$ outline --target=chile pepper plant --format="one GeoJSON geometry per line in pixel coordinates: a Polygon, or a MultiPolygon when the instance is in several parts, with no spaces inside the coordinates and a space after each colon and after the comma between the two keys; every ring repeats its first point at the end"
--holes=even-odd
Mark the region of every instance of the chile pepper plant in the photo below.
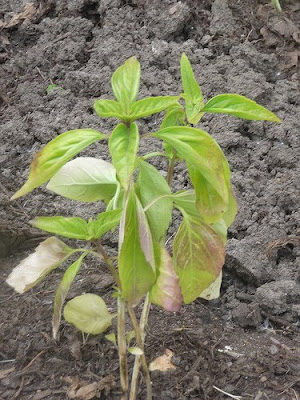
{"type": "Polygon", "coordinates": [[[103,118],[115,117],[120,121],[110,135],[91,129],[72,130],[59,135],[48,143],[35,157],[31,165],[28,180],[11,199],[20,198],[49,180],[47,188],[58,195],[81,202],[104,202],[107,208],[95,218],[87,220],[76,217],[53,216],[36,218],[31,222],[34,227],[62,237],[81,240],[87,243],[81,248],[72,248],[55,236],[49,237],[38,246],[35,251],[15,268],[6,281],[20,294],[33,287],[49,273],[75,255],[77,259],[68,266],[57,289],[54,301],[53,336],[57,337],[62,313],[67,321],[82,331],[91,334],[100,334],[109,328],[114,315],[110,314],[102,298],[94,294],[85,294],[72,299],[63,307],[69,289],[87,255],[94,256],[106,264],[115,281],[117,304],[117,343],[119,356],[122,399],[135,399],[137,395],[139,370],[142,369],[147,388],[147,400],[152,398],[150,376],[144,352],[145,331],[151,302],[169,311],[178,311],[183,303],[192,303],[197,297],[211,298],[218,296],[228,228],[234,220],[237,210],[237,203],[231,186],[229,165],[224,154],[214,139],[206,132],[195,127],[205,113],[224,113],[251,120],[279,121],[276,115],[245,97],[235,94],[224,94],[218,95],[205,102],[187,56],[183,54],[181,60],[181,76],[183,92],[177,96],[148,97],[137,101],[140,77],[140,65],[135,57],[130,58],[113,73],[111,83],[115,100],[96,100],[94,106],[96,113],[103,118]],[[174,191],[171,186],[175,163],[185,161],[193,189],[174,191]],[[89,157],[72,158],[96,141],[107,141],[111,162],[89,157]],[[164,116],[159,130],[140,135],[137,120],[164,111],[164,116]],[[102,236],[118,228],[119,232],[119,244],[117,261],[109,256],[102,244],[102,236]],[[182,221],[174,239],[172,253],[168,252],[165,245],[168,228],[171,223],[173,207],[182,214],[182,221]],[[138,155],[140,140],[146,141],[150,139],[162,142],[164,151],[138,155]],[[155,157],[165,157],[168,162],[167,179],[148,161],[155,157]],[[125,327],[125,317],[128,312],[135,334],[136,346],[130,347],[127,343],[128,334],[125,327]],[[136,356],[130,390],[127,363],[128,351],[136,356]],[[142,300],[144,304],[139,322],[136,317],[135,308],[142,300]]]}

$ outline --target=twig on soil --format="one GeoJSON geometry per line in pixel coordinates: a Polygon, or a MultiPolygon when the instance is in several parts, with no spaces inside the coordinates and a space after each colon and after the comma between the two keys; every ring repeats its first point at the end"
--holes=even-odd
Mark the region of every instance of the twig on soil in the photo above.
{"type": "Polygon", "coordinates": [[[233,399],[238,400],[242,400],[242,397],[240,396],[233,395],[227,392],[226,392],[219,388],[213,385],[214,390],[215,389],[221,393],[226,395],[233,399]]]}
{"type": "Polygon", "coordinates": [[[48,350],[46,349],[43,350],[36,355],[23,369],[22,372],[26,371],[34,362],[38,358],[48,350]]]}
{"type": "Polygon", "coordinates": [[[15,394],[14,393],[13,399],[17,399],[21,393],[23,389],[24,385],[25,378],[23,376],[21,379],[21,383],[19,388],[15,394]]]}
{"type": "Polygon", "coordinates": [[[265,251],[266,255],[269,257],[271,256],[272,252],[272,250],[279,248],[285,247],[286,245],[291,244],[295,246],[300,246],[300,236],[296,235],[291,235],[289,236],[285,237],[287,238],[278,239],[268,245],[265,251]]]}

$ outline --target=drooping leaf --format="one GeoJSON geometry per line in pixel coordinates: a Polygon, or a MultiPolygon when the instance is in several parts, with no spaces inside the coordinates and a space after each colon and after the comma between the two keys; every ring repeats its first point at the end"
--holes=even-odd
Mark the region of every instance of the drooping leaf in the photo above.
{"type": "Polygon", "coordinates": [[[130,120],[134,120],[152,115],[160,112],[166,109],[170,106],[178,101],[180,97],[178,96],[158,96],[156,97],[151,97],[145,98],[136,102],[131,106],[130,113],[130,120]]]}
{"type": "MultiPolygon", "coordinates": [[[[141,202],[144,208],[155,199],[159,197],[159,196],[171,194],[170,188],[166,181],[155,167],[144,161],[140,160],[139,164],[140,170],[137,180],[137,186],[141,202]]],[[[173,206],[171,197],[164,197],[153,204],[146,212],[146,214],[152,235],[154,240],[158,243],[164,237],[171,221],[172,215],[172,208],[173,206]]]]}
{"type": "Polygon", "coordinates": [[[58,136],[52,140],[39,152],[36,155],[30,166],[30,171],[28,179],[21,189],[14,194],[11,199],[15,199],[24,195],[30,192],[37,187],[48,181],[65,163],[91,144],[106,137],[106,135],[91,129],[79,129],[66,132],[58,136]]]}
{"type": "Polygon", "coordinates": [[[179,279],[175,271],[172,260],[166,249],[162,246],[158,245],[158,252],[159,256],[158,261],[158,276],[157,280],[154,285],[151,289],[150,294],[150,298],[151,302],[162,307],[167,311],[173,312],[178,311],[181,307],[183,300],[179,283],[179,279]]]}
{"type": "MultiPolygon", "coordinates": [[[[191,180],[195,189],[196,199],[196,206],[203,219],[208,223],[213,223],[219,221],[223,216],[228,207],[228,198],[221,197],[215,189],[203,176],[200,170],[199,170],[191,163],[187,162],[187,164],[191,180]]],[[[223,171],[224,173],[223,178],[225,181],[225,185],[230,179],[230,175],[229,167],[225,163],[223,171]]]]}
{"type": "Polygon", "coordinates": [[[181,58],[181,76],[182,84],[184,92],[184,98],[186,106],[186,115],[189,122],[193,124],[197,124],[203,114],[202,112],[200,115],[200,111],[203,107],[203,98],[202,94],[201,89],[196,80],[190,63],[184,52],[181,58]]]}
{"type": "Polygon", "coordinates": [[[123,114],[129,114],[130,107],[134,102],[136,98],[139,88],[140,74],[140,65],[138,61],[135,57],[131,57],[113,73],[111,82],[113,92],[116,98],[121,104],[123,114]]]}
{"type": "Polygon", "coordinates": [[[14,268],[12,272],[7,279],[6,282],[19,293],[23,293],[39,283],[42,279],[66,260],[74,251],[63,242],[55,237],[51,237],[39,244],[39,245],[35,250],[35,252],[31,254],[23,260],[22,260],[18,266],[14,268]]]}
{"type": "Polygon", "coordinates": [[[219,235],[225,246],[227,242],[227,226],[224,220],[225,219],[220,219],[220,220],[214,223],[210,224],[211,228],[219,235]]]}
{"type": "Polygon", "coordinates": [[[47,186],[48,189],[59,195],[75,200],[83,202],[93,202],[101,200],[107,202],[114,196],[118,183],[116,176],[116,170],[112,164],[103,160],[90,157],[79,157],[67,163],[53,176],[47,186]]]}
{"type": "Polygon", "coordinates": [[[135,169],[136,158],[136,154],[138,150],[139,142],[139,134],[137,126],[135,123],[131,123],[130,128],[123,124],[119,124],[114,130],[111,135],[109,141],[109,148],[113,163],[122,186],[126,191],[132,176],[135,169]]]}
{"type": "Polygon", "coordinates": [[[80,268],[83,260],[87,253],[83,253],[66,271],[64,275],[56,292],[54,303],[54,309],[52,326],[53,338],[56,339],[61,319],[62,309],[63,304],[69,291],[70,287],[80,268]]]}
{"type": "Polygon", "coordinates": [[[31,225],[39,229],[65,237],[70,238],[82,240],[90,240],[88,229],[88,225],[86,221],[78,217],[71,217],[55,216],[50,217],[38,217],[31,221],[31,225]]]}
{"type": "Polygon", "coordinates": [[[224,244],[219,236],[210,226],[206,224],[199,218],[189,216],[183,211],[184,219],[175,237],[173,244],[173,258],[175,270],[179,277],[181,289],[185,303],[190,303],[200,296],[202,292],[212,284],[220,273],[224,262],[224,244]]]}
{"type": "MultiPolygon", "coordinates": [[[[168,108],[165,116],[160,127],[160,129],[162,129],[173,126],[182,126],[186,125],[185,122],[185,115],[184,108],[178,103],[174,104],[168,108]]],[[[168,143],[164,142],[163,142],[166,154],[167,154],[169,158],[173,158],[173,148],[168,143]]]]}
{"type": "Polygon", "coordinates": [[[155,270],[153,248],[149,226],[141,205],[133,189],[131,189],[128,195],[121,222],[120,229],[120,236],[119,245],[120,245],[118,266],[120,279],[122,288],[122,296],[127,299],[129,303],[136,304],[149,290],[155,282],[155,270]]]}
{"type": "MultiPolygon", "coordinates": [[[[214,139],[209,134],[202,130],[188,127],[169,127],[152,134],[155,136],[165,141],[175,148],[179,155],[186,160],[189,167],[192,167],[202,175],[226,203],[228,202],[228,191],[227,187],[228,173],[224,160],[226,160],[221,149],[214,139]]],[[[194,185],[193,177],[191,178],[194,185]]],[[[195,190],[199,189],[194,186],[195,190]]]]}
{"type": "Polygon", "coordinates": [[[107,307],[105,303],[101,297],[94,294],[83,294],[85,295],[78,296],[69,301],[64,308],[64,316],[65,320],[76,327],[76,328],[85,333],[96,335],[106,331],[111,325],[112,317],[113,317],[108,311],[107,307]]]}
{"type": "Polygon", "coordinates": [[[202,109],[201,112],[219,113],[223,113],[236,116],[236,117],[245,119],[250,120],[263,120],[275,122],[280,123],[280,119],[273,113],[255,102],[243,96],[235,94],[222,94],[214,97],[208,101],[202,109]]]}
{"type": "Polygon", "coordinates": [[[222,280],[222,272],[221,272],[214,282],[206,289],[203,291],[199,297],[200,297],[207,300],[211,300],[216,299],[220,297],[220,291],[222,280]]]}
{"type": "Polygon", "coordinates": [[[123,120],[121,119],[126,119],[126,116],[123,114],[121,105],[120,103],[113,100],[96,100],[94,103],[94,109],[99,116],[106,118],[113,117],[123,120]]]}
{"type": "Polygon", "coordinates": [[[114,210],[106,211],[98,215],[97,219],[95,220],[90,220],[88,224],[88,229],[90,237],[94,239],[98,239],[104,234],[107,232],[116,228],[120,221],[122,213],[122,209],[116,209],[114,210]]]}

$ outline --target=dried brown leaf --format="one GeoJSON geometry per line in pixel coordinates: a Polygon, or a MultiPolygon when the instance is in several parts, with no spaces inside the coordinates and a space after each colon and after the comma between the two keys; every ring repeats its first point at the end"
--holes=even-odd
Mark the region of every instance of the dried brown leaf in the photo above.
{"type": "Polygon", "coordinates": [[[149,366],[149,370],[152,371],[158,370],[162,372],[165,372],[170,369],[176,369],[176,368],[172,363],[171,361],[173,354],[172,350],[166,349],[165,354],[155,359],[151,362],[149,366]]]}

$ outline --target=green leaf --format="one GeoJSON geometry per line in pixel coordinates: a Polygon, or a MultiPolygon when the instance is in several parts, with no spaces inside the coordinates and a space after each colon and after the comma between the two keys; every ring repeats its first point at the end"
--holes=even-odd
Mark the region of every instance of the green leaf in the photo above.
{"type": "Polygon", "coordinates": [[[165,248],[161,245],[157,245],[158,261],[158,276],[157,280],[154,285],[151,289],[150,294],[150,298],[151,302],[162,307],[167,311],[174,312],[178,311],[181,307],[183,300],[179,283],[179,279],[176,273],[174,268],[172,259],[165,248]]]}
{"type": "Polygon", "coordinates": [[[20,190],[13,195],[11,199],[15,199],[24,195],[30,192],[47,181],[68,161],[88,146],[96,141],[103,139],[106,135],[91,129],[79,129],[66,132],[58,136],[52,140],[38,153],[36,155],[32,163],[31,163],[29,176],[27,182],[22,186],[20,190]]]}
{"type": "Polygon", "coordinates": [[[120,238],[119,243],[120,247],[118,267],[122,290],[122,296],[127,299],[129,303],[137,304],[142,297],[148,292],[156,280],[153,247],[150,231],[145,214],[141,205],[133,189],[131,189],[128,195],[120,226],[120,238]]]}
{"type": "Polygon", "coordinates": [[[122,209],[114,209],[116,210],[112,210],[104,212],[98,215],[97,219],[95,220],[90,220],[88,224],[88,230],[91,237],[91,238],[95,239],[99,239],[101,236],[107,232],[116,228],[120,221],[122,213],[122,209]]]}
{"type": "Polygon", "coordinates": [[[137,125],[135,123],[131,123],[130,128],[123,124],[119,124],[114,130],[111,135],[109,141],[109,148],[112,159],[113,164],[116,169],[118,177],[122,185],[126,191],[134,171],[135,170],[136,156],[138,150],[139,142],[139,134],[137,125]]]}
{"type": "Polygon", "coordinates": [[[53,338],[56,339],[61,319],[62,309],[63,304],[68,293],[71,285],[78,272],[87,253],[83,253],[66,271],[64,275],[56,292],[54,303],[54,310],[52,326],[53,338]]]}
{"type": "Polygon", "coordinates": [[[83,202],[93,202],[103,200],[107,203],[114,195],[119,184],[116,177],[116,171],[112,164],[103,160],[90,157],[79,157],[67,163],[53,176],[47,186],[48,189],[55,193],[67,198],[83,202]]]}
{"type": "MultiPolygon", "coordinates": [[[[213,186],[203,176],[201,172],[190,163],[188,161],[187,164],[191,180],[195,189],[196,199],[196,206],[203,219],[208,223],[213,223],[218,221],[222,218],[228,207],[228,198],[221,197],[217,192],[213,186]]],[[[227,189],[230,181],[230,173],[228,165],[224,163],[224,178],[227,189]]]]}
{"type": "Polygon", "coordinates": [[[196,80],[190,63],[184,52],[181,58],[181,76],[182,84],[184,92],[184,96],[186,107],[186,115],[189,122],[193,124],[197,124],[204,113],[199,114],[203,106],[203,98],[202,94],[201,89],[196,80]]]}
{"type": "Polygon", "coordinates": [[[47,94],[49,94],[55,89],[65,90],[63,88],[55,84],[50,84],[46,89],[47,94]]]}
{"type": "Polygon", "coordinates": [[[199,212],[196,207],[196,200],[195,191],[193,190],[183,190],[172,194],[172,198],[174,202],[176,208],[177,205],[179,209],[183,209],[189,216],[193,216],[197,218],[201,217],[200,216],[199,212]]]}
{"type": "Polygon", "coordinates": [[[133,355],[138,356],[143,355],[144,353],[142,349],[136,346],[132,346],[134,347],[129,347],[128,350],[129,353],[133,355]]]}
{"type": "Polygon", "coordinates": [[[181,289],[185,303],[190,303],[200,296],[202,292],[206,289],[213,283],[220,273],[224,262],[224,245],[218,234],[209,226],[202,221],[201,218],[192,217],[183,212],[184,218],[182,223],[177,233],[173,243],[173,258],[175,270],[179,277],[181,289]]]}
{"type": "Polygon", "coordinates": [[[160,112],[166,109],[170,106],[175,103],[179,100],[180,96],[159,96],[157,97],[151,97],[145,98],[136,102],[131,106],[130,113],[130,120],[134,120],[152,115],[160,112]]]}
{"type": "Polygon", "coordinates": [[[126,119],[126,116],[124,115],[122,111],[122,107],[120,103],[113,100],[96,100],[94,103],[94,109],[99,116],[102,117],[108,118],[109,117],[113,117],[123,120],[121,119],[126,119]]]}
{"type": "MultiPolygon", "coordinates": [[[[209,134],[202,130],[188,127],[169,127],[152,134],[174,147],[180,156],[185,159],[189,168],[193,168],[193,172],[198,171],[227,204],[228,200],[228,191],[227,187],[228,173],[226,160],[221,149],[214,139],[209,134]]],[[[200,189],[195,187],[198,179],[195,179],[195,185],[193,181],[194,173],[191,177],[195,190],[200,189]]]]}
{"type": "Polygon", "coordinates": [[[116,98],[120,102],[122,109],[122,113],[127,114],[129,113],[130,106],[134,103],[139,89],[139,84],[141,71],[140,70],[140,65],[138,61],[135,57],[131,57],[113,73],[112,80],[111,80],[113,92],[116,98]]]}
{"type": "Polygon", "coordinates": [[[76,328],[85,333],[96,335],[106,331],[111,325],[112,317],[113,316],[109,313],[106,305],[102,298],[94,294],[83,294],[85,295],[78,296],[69,301],[64,308],[64,316],[65,320],[76,327],[76,328]]]}
{"type": "MultiPolygon", "coordinates": [[[[140,160],[139,164],[140,170],[137,180],[137,186],[141,202],[144,208],[156,198],[163,195],[167,195],[171,194],[170,188],[166,181],[155,167],[144,161],[140,160]]],[[[173,204],[172,199],[168,197],[164,197],[153,204],[146,212],[146,214],[152,235],[154,240],[158,242],[164,237],[171,221],[173,204]]]]}
{"type": "Polygon", "coordinates": [[[105,334],[105,338],[109,341],[115,344],[117,343],[116,336],[116,334],[115,333],[111,333],[106,335],[105,334]]]}
{"type": "Polygon", "coordinates": [[[90,240],[87,227],[88,225],[86,221],[78,217],[72,217],[54,216],[52,217],[38,217],[29,223],[33,226],[39,229],[65,237],[70,238],[82,240],[90,240]]]}
{"type": "Polygon", "coordinates": [[[173,126],[184,126],[185,124],[185,117],[184,108],[178,103],[174,103],[176,104],[171,105],[167,110],[164,118],[160,127],[160,129],[162,129],[173,126]]]}
{"type": "Polygon", "coordinates": [[[39,244],[35,251],[19,263],[17,267],[15,267],[7,279],[6,282],[19,293],[23,293],[39,283],[41,280],[53,270],[63,263],[74,251],[63,242],[55,237],[51,237],[39,244]]]}
{"type": "Polygon", "coordinates": [[[265,108],[259,105],[255,102],[243,96],[235,94],[222,94],[214,97],[207,102],[201,112],[219,113],[223,113],[236,116],[236,117],[245,119],[250,120],[263,120],[275,122],[280,123],[280,119],[273,113],[265,108]]]}
{"type": "MultiPolygon", "coordinates": [[[[186,125],[185,122],[185,113],[184,109],[179,103],[175,103],[175,104],[171,106],[168,108],[165,116],[160,127],[160,129],[162,129],[173,126],[182,126],[186,125]]],[[[173,148],[167,143],[163,142],[166,154],[167,154],[169,158],[172,158],[174,154],[173,153],[173,148]]]]}
{"type": "Polygon", "coordinates": [[[232,188],[230,188],[229,193],[228,204],[227,209],[223,215],[224,222],[226,223],[227,228],[229,228],[234,221],[237,213],[238,211],[238,206],[236,198],[234,192],[232,188]]]}

